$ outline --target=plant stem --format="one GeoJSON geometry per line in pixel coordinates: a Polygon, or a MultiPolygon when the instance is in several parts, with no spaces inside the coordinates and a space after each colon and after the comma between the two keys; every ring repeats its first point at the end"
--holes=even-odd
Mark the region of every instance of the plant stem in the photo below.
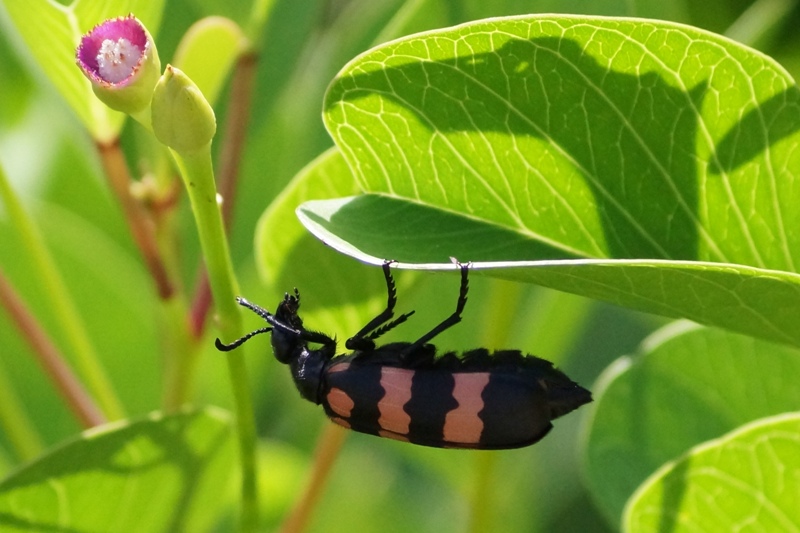
{"type": "MultiPolygon", "coordinates": [[[[222,139],[219,169],[217,175],[219,179],[219,192],[224,200],[221,207],[224,226],[230,228],[233,211],[236,201],[236,192],[238,184],[239,170],[251,111],[252,99],[258,56],[254,51],[247,51],[238,58],[232,80],[225,133],[222,139]]],[[[211,301],[207,272],[201,268],[190,315],[190,329],[195,338],[202,336],[211,301]]]]}
{"type": "Polygon", "coordinates": [[[190,333],[185,320],[186,309],[183,301],[179,298],[175,297],[162,302],[163,319],[161,323],[170,331],[164,331],[162,337],[166,344],[164,348],[165,362],[162,396],[162,410],[166,413],[176,413],[191,397],[191,388],[193,383],[199,355],[199,346],[195,339],[190,333]]]}
{"type": "Polygon", "coordinates": [[[30,345],[44,371],[53,382],[60,393],[81,424],[86,428],[104,424],[106,420],[99,409],[66,364],[62,355],[52,342],[6,279],[4,274],[0,270],[0,301],[7,310],[18,328],[30,345]]]}
{"type": "Polygon", "coordinates": [[[283,533],[299,533],[305,530],[326,484],[327,479],[335,461],[347,436],[347,431],[336,425],[328,422],[318,442],[316,449],[310,477],[306,484],[305,490],[283,523],[279,531],[283,533]]]}
{"type": "MultiPolygon", "coordinates": [[[[235,301],[238,288],[234,275],[215,187],[209,143],[205,148],[192,152],[179,153],[171,150],[187,189],[198,230],[202,250],[206,265],[222,338],[227,339],[238,338],[242,333],[241,315],[235,301]]],[[[234,396],[242,473],[242,508],[241,531],[248,532],[258,530],[258,499],[256,479],[256,434],[252,401],[243,349],[227,352],[227,362],[234,396]]]]}
{"type": "Polygon", "coordinates": [[[2,167],[0,167],[0,197],[5,205],[11,222],[15,227],[31,258],[32,267],[46,293],[50,295],[50,304],[59,325],[73,353],[78,370],[107,417],[112,420],[124,418],[124,411],[102,366],[74,303],[38,229],[25,211],[10,186],[2,167]]]}
{"type": "MultiPolygon", "coordinates": [[[[34,458],[44,449],[40,437],[31,423],[18,397],[14,392],[13,381],[6,375],[5,368],[0,365],[0,424],[17,457],[21,461],[28,461],[34,458]]],[[[0,466],[0,477],[4,476],[1,464],[0,466]]]]}
{"type": "Polygon", "coordinates": [[[475,476],[471,498],[471,512],[469,528],[470,533],[480,533],[492,531],[497,529],[491,525],[493,520],[492,511],[493,507],[492,502],[495,488],[492,483],[493,475],[497,461],[497,455],[493,452],[477,451],[475,455],[474,469],[475,476]]]}
{"type": "Polygon", "coordinates": [[[161,258],[156,237],[155,225],[139,201],[131,195],[130,186],[132,182],[125,159],[117,139],[109,144],[97,143],[106,177],[122,208],[130,230],[135,242],[139,249],[154,281],[160,298],[166,300],[173,296],[175,289],[164,263],[161,258]]]}

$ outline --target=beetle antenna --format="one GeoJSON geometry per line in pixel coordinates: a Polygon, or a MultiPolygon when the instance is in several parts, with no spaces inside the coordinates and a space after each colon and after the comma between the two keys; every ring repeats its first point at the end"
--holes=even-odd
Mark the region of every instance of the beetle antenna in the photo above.
{"type": "Polygon", "coordinates": [[[264,327],[249,333],[242,337],[236,340],[229,344],[223,344],[218,337],[215,341],[215,345],[218,350],[225,352],[230,351],[236,348],[245,342],[252,337],[259,334],[266,333],[272,331],[273,327],[264,327]]]}
{"type": "Polygon", "coordinates": [[[263,308],[257,305],[250,302],[241,296],[236,298],[238,304],[250,310],[258,315],[265,320],[268,320],[268,317],[273,316],[270,312],[263,308]]]}
{"type": "MultiPolygon", "coordinates": [[[[236,348],[255,335],[272,331],[273,327],[264,327],[247,334],[229,344],[222,343],[218,337],[215,341],[215,345],[218,350],[226,352],[236,348]]],[[[250,302],[242,297],[237,297],[236,299],[239,304],[255,313],[272,325],[271,317],[272,319],[273,315],[263,308],[250,302]]]]}

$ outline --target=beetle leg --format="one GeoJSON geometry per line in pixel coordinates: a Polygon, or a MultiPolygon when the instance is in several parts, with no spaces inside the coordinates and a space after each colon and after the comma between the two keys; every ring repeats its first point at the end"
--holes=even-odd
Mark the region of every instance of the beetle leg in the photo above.
{"type": "Polygon", "coordinates": [[[397,300],[396,293],[396,286],[390,271],[390,266],[393,261],[385,261],[383,265],[383,271],[387,288],[387,305],[386,309],[375,317],[358,332],[347,340],[345,344],[349,350],[356,350],[373,349],[375,345],[373,341],[388,331],[407,320],[414,312],[405,313],[391,322],[387,323],[394,315],[394,309],[397,300]]]}
{"type": "Polygon", "coordinates": [[[455,312],[404,350],[405,354],[413,352],[430,341],[439,334],[461,321],[461,315],[467,301],[468,288],[468,274],[469,264],[456,263],[461,271],[461,282],[459,295],[455,312]]]}

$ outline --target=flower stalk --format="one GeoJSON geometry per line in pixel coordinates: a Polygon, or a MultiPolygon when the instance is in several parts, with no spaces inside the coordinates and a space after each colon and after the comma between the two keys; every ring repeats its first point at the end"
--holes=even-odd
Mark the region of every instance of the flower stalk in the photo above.
{"type": "MultiPolygon", "coordinates": [[[[95,94],[110,107],[128,113],[150,130],[158,140],[169,148],[187,191],[195,219],[222,338],[238,338],[242,333],[241,315],[235,301],[238,291],[219,205],[212,165],[211,143],[216,131],[216,122],[213,110],[196,85],[180,70],[169,65],[162,76],[155,46],[149,34],[134,16],[104,22],[84,37],[77,52],[78,65],[90,80],[95,94]]],[[[256,531],[258,526],[258,509],[256,475],[256,435],[252,401],[244,355],[240,352],[229,352],[227,358],[235,405],[242,474],[242,510],[241,531],[256,531]]],[[[165,395],[165,408],[176,408],[185,396],[193,366],[194,353],[175,354],[179,359],[169,362],[167,368],[169,384],[177,385],[175,395],[165,395]]],[[[177,308],[166,306],[167,314],[174,318],[177,308]]]]}
{"type": "MultiPolygon", "coordinates": [[[[169,147],[187,191],[195,219],[222,338],[238,338],[242,333],[242,320],[235,298],[239,292],[232,265],[215,183],[211,154],[211,141],[217,129],[213,110],[193,82],[178,69],[168,65],[155,89],[152,102],[153,132],[160,141],[169,147]]],[[[227,363],[234,396],[242,473],[242,531],[256,531],[258,526],[258,501],[256,475],[256,434],[251,393],[247,376],[246,362],[242,353],[228,352],[227,363]]]]}
{"type": "MultiPolygon", "coordinates": [[[[183,153],[171,150],[187,189],[195,218],[208,273],[211,290],[215,304],[222,338],[231,339],[242,335],[241,315],[235,303],[238,287],[234,276],[215,188],[211,160],[210,143],[204,148],[193,152],[183,153]]],[[[242,351],[231,351],[226,354],[228,369],[233,391],[236,414],[242,474],[242,531],[256,531],[258,524],[258,502],[256,478],[256,434],[251,393],[247,376],[246,362],[242,351]]]]}

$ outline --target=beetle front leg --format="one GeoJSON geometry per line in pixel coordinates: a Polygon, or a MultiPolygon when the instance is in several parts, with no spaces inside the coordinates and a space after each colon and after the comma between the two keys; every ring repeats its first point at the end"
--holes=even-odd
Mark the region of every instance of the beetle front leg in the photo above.
{"type": "Polygon", "coordinates": [[[397,300],[396,293],[396,285],[390,271],[390,266],[394,261],[388,260],[383,263],[383,271],[386,283],[388,296],[386,309],[375,317],[358,332],[346,341],[345,346],[350,350],[363,350],[374,349],[375,345],[374,340],[393,328],[407,320],[414,312],[405,313],[393,321],[386,324],[394,315],[394,309],[397,300]]]}

